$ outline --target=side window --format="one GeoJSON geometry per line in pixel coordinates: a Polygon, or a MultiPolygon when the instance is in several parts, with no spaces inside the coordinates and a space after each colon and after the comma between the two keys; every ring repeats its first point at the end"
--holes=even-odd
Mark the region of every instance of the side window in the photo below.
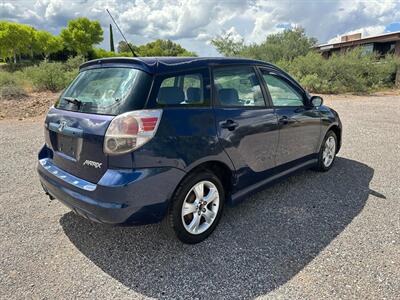
{"type": "Polygon", "coordinates": [[[192,74],[188,74],[176,76],[167,77],[162,80],[158,93],[156,101],[160,104],[165,105],[205,105],[203,88],[204,86],[203,81],[203,77],[201,73],[194,73],[192,74]]]}
{"type": "Polygon", "coordinates": [[[263,77],[267,85],[274,106],[303,106],[303,100],[301,95],[284,80],[274,75],[266,73],[265,74],[263,70],[263,77]]]}
{"type": "Polygon", "coordinates": [[[258,78],[253,68],[249,67],[229,67],[225,68],[218,68],[214,69],[214,85],[216,93],[216,97],[221,106],[265,106],[265,103],[258,78]]]}

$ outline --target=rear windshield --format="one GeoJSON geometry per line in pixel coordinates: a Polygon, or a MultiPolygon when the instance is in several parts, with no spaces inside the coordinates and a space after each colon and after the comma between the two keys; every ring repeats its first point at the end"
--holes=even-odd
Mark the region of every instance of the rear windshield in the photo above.
{"type": "Polygon", "coordinates": [[[86,70],[81,72],[60,97],[54,107],[61,109],[89,113],[115,115],[123,112],[129,110],[142,108],[144,100],[143,90],[147,90],[147,86],[149,79],[149,75],[139,70],[131,68],[111,67],[106,68],[98,68],[86,70]],[[142,94],[138,98],[137,94],[142,94]]]}

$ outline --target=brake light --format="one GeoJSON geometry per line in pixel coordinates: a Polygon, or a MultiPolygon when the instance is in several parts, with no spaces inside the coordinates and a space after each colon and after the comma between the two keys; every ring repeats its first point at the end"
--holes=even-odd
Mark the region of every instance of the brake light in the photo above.
{"type": "Polygon", "coordinates": [[[139,110],[125,113],[115,117],[111,122],[106,132],[104,142],[104,152],[108,154],[120,154],[129,152],[139,148],[153,138],[157,130],[162,114],[162,110],[139,110]]]}
{"type": "Polygon", "coordinates": [[[141,119],[143,124],[143,130],[146,131],[153,131],[155,127],[157,124],[158,118],[156,117],[149,117],[147,118],[143,118],[141,119]]]}

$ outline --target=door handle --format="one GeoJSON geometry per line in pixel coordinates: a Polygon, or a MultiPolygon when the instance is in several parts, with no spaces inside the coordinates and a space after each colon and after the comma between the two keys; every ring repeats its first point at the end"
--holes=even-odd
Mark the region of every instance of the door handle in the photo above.
{"type": "Polygon", "coordinates": [[[227,129],[231,131],[232,131],[237,127],[240,125],[236,122],[232,120],[227,120],[221,124],[221,128],[227,129]]]}
{"type": "Polygon", "coordinates": [[[285,125],[289,123],[289,118],[287,116],[283,116],[279,118],[279,123],[285,125]]]}

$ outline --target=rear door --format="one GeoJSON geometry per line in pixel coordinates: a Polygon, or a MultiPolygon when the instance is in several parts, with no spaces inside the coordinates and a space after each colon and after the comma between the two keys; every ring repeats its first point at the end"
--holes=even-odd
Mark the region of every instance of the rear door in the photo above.
{"type": "Polygon", "coordinates": [[[321,125],[320,114],[318,109],[307,104],[307,97],[304,91],[298,87],[286,76],[275,71],[263,68],[261,71],[263,79],[265,82],[278,118],[279,126],[279,143],[277,151],[276,160],[277,165],[280,165],[303,158],[308,159],[317,152],[318,144],[320,137],[321,125]]]}
{"type": "Polygon", "coordinates": [[[275,166],[275,158],[278,142],[278,124],[277,117],[273,109],[267,105],[264,96],[265,92],[261,86],[259,77],[256,69],[251,66],[234,66],[230,67],[216,67],[213,69],[214,99],[214,108],[216,119],[217,130],[220,142],[231,159],[238,172],[239,177],[238,188],[254,183],[264,177],[269,170],[275,166]]]}

